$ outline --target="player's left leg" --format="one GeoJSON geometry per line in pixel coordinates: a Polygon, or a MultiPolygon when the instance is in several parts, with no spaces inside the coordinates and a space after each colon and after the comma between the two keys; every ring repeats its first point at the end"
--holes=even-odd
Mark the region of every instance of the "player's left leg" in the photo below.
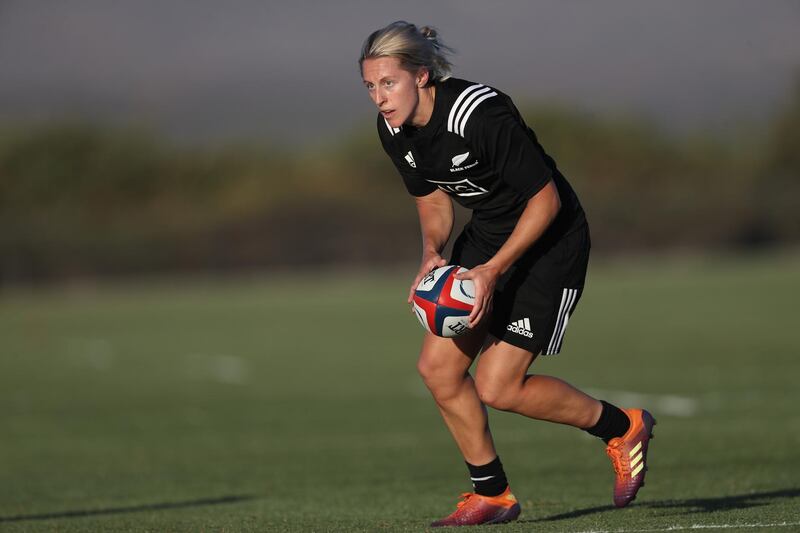
{"type": "Polygon", "coordinates": [[[532,418],[569,425],[583,429],[594,426],[599,419],[603,408],[602,403],[564,381],[555,377],[540,375],[528,375],[527,371],[537,355],[525,349],[499,340],[490,334],[478,363],[475,375],[476,387],[480,398],[483,403],[496,409],[513,412],[532,418]]]}
{"type": "Polygon", "coordinates": [[[527,374],[528,368],[535,359],[537,354],[500,340],[490,334],[478,363],[475,374],[475,384],[479,397],[483,403],[496,409],[513,412],[532,418],[570,425],[584,430],[603,439],[608,445],[606,449],[615,471],[614,502],[617,507],[624,507],[634,499],[638,490],[644,483],[648,446],[656,420],[644,409],[620,409],[608,403],[599,401],[562,380],[549,376],[527,374]]]}

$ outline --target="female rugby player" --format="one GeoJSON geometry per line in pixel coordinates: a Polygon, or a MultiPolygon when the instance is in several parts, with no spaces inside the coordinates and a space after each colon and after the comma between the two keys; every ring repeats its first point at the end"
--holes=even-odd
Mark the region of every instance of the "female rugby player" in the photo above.
{"type": "Polygon", "coordinates": [[[475,492],[464,495],[456,511],[431,526],[488,524],[515,520],[521,509],[510,489],[490,431],[485,406],[580,428],[604,440],[616,474],[613,501],[620,508],[632,501],[645,478],[648,445],[655,419],[643,409],[622,409],[594,398],[555,377],[526,373],[537,356],[560,353],[566,327],[582,294],[590,246],[588,224],[575,192],[528,128],[509,97],[491,86],[450,77],[449,49],[438,38],[434,29],[399,21],[373,32],[364,43],[359,62],[364,85],[379,111],[377,125],[381,142],[416,202],[423,242],[422,262],[409,292],[409,304],[419,280],[432,269],[448,263],[441,255],[453,227],[452,199],[473,211],[472,218],[455,241],[450,263],[471,269],[459,276],[474,281],[476,303],[469,317],[470,332],[456,339],[425,335],[417,366],[466,462],[475,492]],[[480,353],[473,376],[468,371],[480,353]]]}

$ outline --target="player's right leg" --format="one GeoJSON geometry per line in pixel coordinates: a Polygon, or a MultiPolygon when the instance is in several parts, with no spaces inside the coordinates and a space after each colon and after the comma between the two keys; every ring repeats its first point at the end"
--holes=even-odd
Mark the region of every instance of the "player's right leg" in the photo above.
{"type": "Polygon", "coordinates": [[[476,492],[463,495],[464,499],[452,514],[431,524],[435,527],[442,526],[474,525],[513,521],[519,514],[521,508],[508,487],[502,466],[495,450],[488,422],[486,409],[479,399],[474,382],[468,370],[483,344],[486,335],[485,330],[480,329],[466,335],[452,339],[437,337],[431,334],[426,334],[418,363],[418,370],[435,401],[468,466],[476,492]]]}
{"type": "Polygon", "coordinates": [[[425,335],[417,367],[419,373],[434,399],[448,428],[453,436],[463,456],[468,463],[481,465],[492,461],[496,455],[488,423],[486,409],[479,399],[473,379],[468,370],[483,344],[485,333],[476,331],[460,337],[452,338],[438,337],[429,333],[425,335]]]}

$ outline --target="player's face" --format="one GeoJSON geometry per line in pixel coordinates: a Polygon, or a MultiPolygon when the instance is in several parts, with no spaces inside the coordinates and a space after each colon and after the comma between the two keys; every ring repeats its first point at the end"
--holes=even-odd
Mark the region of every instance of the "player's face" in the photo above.
{"type": "Polygon", "coordinates": [[[425,72],[420,76],[402,68],[399,59],[394,57],[378,57],[364,60],[362,64],[362,78],[370,96],[389,125],[393,127],[399,127],[405,123],[412,123],[418,108],[419,100],[419,94],[418,90],[423,80],[427,82],[427,77],[425,72]]]}

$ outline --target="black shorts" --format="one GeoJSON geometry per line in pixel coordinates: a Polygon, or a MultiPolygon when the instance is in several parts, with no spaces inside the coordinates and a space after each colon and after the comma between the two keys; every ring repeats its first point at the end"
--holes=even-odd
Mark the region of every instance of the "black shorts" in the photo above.
{"type": "MultiPolygon", "coordinates": [[[[552,355],[560,352],[569,318],[573,313],[582,294],[586,275],[591,244],[588,226],[584,225],[552,242],[545,241],[536,244],[505,274],[498,280],[494,296],[488,331],[496,338],[527,350],[535,354],[552,355]]],[[[450,264],[471,268],[488,261],[491,257],[477,248],[465,231],[455,242],[450,264]]]]}

